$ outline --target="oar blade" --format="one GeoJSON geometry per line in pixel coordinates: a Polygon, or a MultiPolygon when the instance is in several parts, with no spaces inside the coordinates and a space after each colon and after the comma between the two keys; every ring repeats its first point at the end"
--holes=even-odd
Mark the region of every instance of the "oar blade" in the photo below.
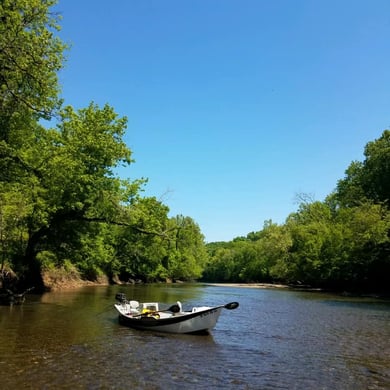
{"type": "Polygon", "coordinates": [[[229,302],[231,303],[226,303],[228,304],[224,305],[224,308],[229,310],[233,310],[239,307],[239,303],[237,302],[229,302]]]}

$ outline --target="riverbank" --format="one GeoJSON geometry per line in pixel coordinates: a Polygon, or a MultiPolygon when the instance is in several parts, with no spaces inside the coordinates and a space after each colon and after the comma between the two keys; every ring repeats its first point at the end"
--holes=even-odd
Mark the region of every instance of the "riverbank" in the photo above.
{"type": "Polygon", "coordinates": [[[222,287],[244,288],[265,289],[288,289],[294,291],[317,292],[325,292],[334,294],[346,297],[354,297],[369,298],[382,299],[387,301],[390,300],[390,292],[373,292],[333,290],[312,287],[304,285],[287,285],[283,284],[261,283],[204,283],[209,286],[222,287]]]}
{"type": "Polygon", "coordinates": [[[288,289],[298,291],[302,291],[321,292],[326,290],[319,288],[313,287],[305,285],[287,285],[283,284],[263,283],[207,283],[207,285],[214,286],[243,288],[247,288],[268,289],[288,289]]]}
{"type": "Polygon", "coordinates": [[[42,280],[46,291],[54,291],[72,289],[86,286],[107,285],[109,284],[109,279],[105,276],[99,276],[94,281],[86,280],[82,278],[78,271],[74,270],[69,271],[62,268],[54,268],[56,269],[47,270],[41,273],[42,280]]]}
{"type": "Polygon", "coordinates": [[[283,289],[287,289],[291,288],[290,286],[282,284],[261,283],[205,283],[210,286],[229,287],[253,288],[270,288],[283,289]]]}

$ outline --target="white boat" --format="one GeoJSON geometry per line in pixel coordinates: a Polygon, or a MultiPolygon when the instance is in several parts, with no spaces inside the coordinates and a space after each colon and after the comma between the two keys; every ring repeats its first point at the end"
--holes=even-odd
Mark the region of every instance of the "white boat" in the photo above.
{"type": "Polygon", "coordinates": [[[122,293],[117,293],[116,298],[119,302],[114,305],[119,314],[119,322],[132,328],[143,330],[151,330],[160,332],[177,333],[207,333],[215,327],[222,309],[226,309],[230,310],[235,309],[239,306],[239,302],[233,302],[223,305],[210,307],[206,306],[193,307],[190,311],[183,311],[182,306],[180,302],[170,306],[156,302],[149,302],[141,303],[135,300],[127,300],[126,296],[122,293]]]}

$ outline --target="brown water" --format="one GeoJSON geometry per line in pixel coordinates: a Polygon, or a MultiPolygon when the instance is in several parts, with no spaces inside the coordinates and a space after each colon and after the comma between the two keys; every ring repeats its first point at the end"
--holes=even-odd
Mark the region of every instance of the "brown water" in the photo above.
{"type": "Polygon", "coordinates": [[[42,296],[29,295],[25,305],[18,307],[0,307],[0,389],[6,389],[269,389],[390,389],[390,304],[381,300],[348,298],[316,293],[304,293],[279,290],[221,287],[198,285],[150,285],[152,286],[91,287],[73,291],[49,293],[42,296]],[[232,311],[224,310],[215,329],[207,336],[173,335],[132,330],[118,324],[117,316],[112,306],[117,291],[125,292],[128,298],[174,303],[179,299],[185,304],[211,305],[239,301],[241,307],[232,311]]]}

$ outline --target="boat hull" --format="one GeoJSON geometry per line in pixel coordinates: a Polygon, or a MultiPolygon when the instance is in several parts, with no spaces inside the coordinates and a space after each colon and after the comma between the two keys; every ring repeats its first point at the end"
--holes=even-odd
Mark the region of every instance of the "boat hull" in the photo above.
{"type": "Polygon", "coordinates": [[[117,309],[119,312],[119,322],[124,325],[128,326],[135,329],[146,330],[150,330],[169,333],[179,333],[183,334],[190,333],[207,333],[214,328],[222,311],[222,307],[213,307],[195,312],[184,312],[164,318],[145,317],[133,316],[122,313],[120,305],[116,305],[117,309]]]}

